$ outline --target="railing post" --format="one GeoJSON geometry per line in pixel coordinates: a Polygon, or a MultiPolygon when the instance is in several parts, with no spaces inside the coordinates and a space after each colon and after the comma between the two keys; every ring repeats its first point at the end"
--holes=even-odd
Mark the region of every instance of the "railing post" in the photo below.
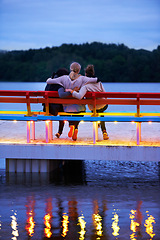
{"type": "Polygon", "coordinates": [[[98,123],[97,122],[93,122],[93,144],[95,144],[98,139],[98,123]]]}
{"type": "Polygon", "coordinates": [[[29,96],[29,92],[26,92],[27,108],[27,116],[31,116],[32,115],[31,112],[30,100],[29,96]]]}
{"type": "Polygon", "coordinates": [[[139,100],[140,100],[139,94],[137,94],[137,117],[140,117],[140,104],[139,100]]]}
{"type": "MultiPolygon", "coordinates": [[[[141,140],[141,122],[137,122],[136,126],[137,138],[137,145],[139,145],[141,140]]],[[[137,112],[136,117],[140,117],[140,98],[138,93],[137,95],[137,112]]]]}
{"type": "Polygon", "coordinates": [[[45,92],[45,105],[46,111],[46,115],[49,115],[49,105],[48,98],[48,94],[49,93],[45,92]]]}
{"type": "Polygon", "coordinates": [[[53,140],[53,122],[51,120],[49,123],[49,139],[52,140],[53,140]]]}
{"type": "Polygon", "coordinates": [[[30,121],[27,121],[27,143],[30,143],[30,121]]]}
{"type": "Polygon", "coordinates": [[[49,121],[47,120],[45,121],[46,133],[46,143],[49,143],[49,121]]]}
{"type": "Polygon", "coordinates": [[[96,111],[96,96],[94,92],[92,93],[93,105],[93,112],[92,116],[98,116],[97,112],[96,111]]]}
{"type": "Polygon", "coordinates": [[[31,121],[32,129],[32,139],[35,140],[35,121],[31,121]]]}
{"type": "Polygon", "coordinates": [[[141,123],[139,122],[137,122],[136,125],[137,139],[137,145],[139,145],[141,140],[141,123]]]}

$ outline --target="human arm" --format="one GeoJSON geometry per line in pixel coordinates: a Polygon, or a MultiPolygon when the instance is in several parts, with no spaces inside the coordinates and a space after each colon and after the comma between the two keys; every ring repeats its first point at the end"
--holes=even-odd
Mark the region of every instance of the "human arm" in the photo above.
{"type": "Polygon", "coordinates": [[[83,98],[87,91],[87,90],[86,86],[84,86],[78,91],[80,92],[73,91],[72,89],[72,93],[71,91],[73,97],[79,99],[79,100],[83,98]]]}
{"type": "Polygon", "coordinates": [[[64,76],[60,76],[62,77],[54,78],[48,78],[46,82],[48,83],[46,84],[59,84],[63,86],[63,83],[65,80],[64,76]]]}
{"type": "Polygon", "coordinates": [[[90,77],[82,76],[82,79],[83,85],[90,83],[96,83],[100,80],[96,77],[90,77]]]}
{"type": "Polygon", "coordinates": [[[59,97],[62,98],[66,98],[72,94],[68,91],[67,93],[63,87],[60,87],[58,90],[59,97]]]}

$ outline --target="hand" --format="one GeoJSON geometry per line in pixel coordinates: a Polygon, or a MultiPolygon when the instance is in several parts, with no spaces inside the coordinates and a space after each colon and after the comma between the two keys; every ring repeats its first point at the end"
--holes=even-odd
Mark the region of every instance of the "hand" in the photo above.
{"type": "Polygon", "coordinates": [[[77,87],[76,87],[72,90],[74,91],[78,91],[77,92],[81,89],[77,87]]]}
{"type": "Polygon", "coordinates": [[[72,92],[74,90],[70,89],[65,89],[65,92],[72,92]]]}

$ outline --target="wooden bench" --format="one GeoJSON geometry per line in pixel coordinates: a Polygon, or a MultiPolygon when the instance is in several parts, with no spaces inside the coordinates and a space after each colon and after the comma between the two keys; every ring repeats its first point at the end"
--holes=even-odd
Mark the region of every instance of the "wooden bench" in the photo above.
{"type": "Polygon", "coordinates": [[[66,120],[66,121],[70,120],[77,121],[93,122],[93,143],[95,144],[97,140],[98,136],[97,131],[97,121],[114,122],[136,122],[137,134],[137,145],[139,145],[141,140],[141,122],[160,122],[160,113],[142,113],[140,110],[140,106],[147,105],[160,105],[160,93],[115,93],[107,92],[103,93],[95,92],[89,92],[85,95],[86,99],[79,100],[71,97],[66,99],[60,99],[57,92],[43,91],[14,91],[0,90],[0,103],[21,103],[26,104],[26,111],[3,110],[0,110],[0,120],[8,120],[27,121],[27,143],[29,143],[31,138],[30,135],[30,124],[32,124],[32,139],[35,139],[35,121],[46,121],[46,142],[48,143],[52,138],[52,121],[66,120]],[[94,107],[93,113],[89,112],[87,113],[83,113],[84,117],[81,116],[81,114],[74,114],[73,113],[71,117],[69,113],[61,113],[57,116],[51,116],[49,113],[49,103],[74,104],[92,104],[94,107]],[[117,113],[113,112],[97,113],[96,110],[96,104],[101,104],[103,103],[113,105],[132,105],[136,106],[136,111],[133,113],[125,112],[121,112],[117,113]],[[33,104],[41,104],[45,103],[46,108],[46,112],[38,111],[32,111],[31,106],[33,104]],[[101,117],[102,114],[105,117],[101,117]]]}

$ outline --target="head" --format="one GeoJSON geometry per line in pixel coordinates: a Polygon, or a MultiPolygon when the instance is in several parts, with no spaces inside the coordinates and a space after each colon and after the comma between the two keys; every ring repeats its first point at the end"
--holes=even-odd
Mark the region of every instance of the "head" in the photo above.
{"type": "Polygon", "coordinates": [[[85,75],[88,77],[93,77],[95,74],[94,66],[90,64],[90,65],[87,66],[85,70],[85,75]]]}
{"type": "Polygon", "coordinates": [[[70,66],[70,70],[77,74],[79,73],[81,69],[81,65],[79,63],[75,62],[73,62],[70,66]]]}
{"type": "Polygon", "coordinates": [[[52,74],[52,78],[60,77],[61,76],[65,75],[69,75],[69,71],[65,68],[61,68],[56,71],[58,72],[53,72],[52,74]]]}

